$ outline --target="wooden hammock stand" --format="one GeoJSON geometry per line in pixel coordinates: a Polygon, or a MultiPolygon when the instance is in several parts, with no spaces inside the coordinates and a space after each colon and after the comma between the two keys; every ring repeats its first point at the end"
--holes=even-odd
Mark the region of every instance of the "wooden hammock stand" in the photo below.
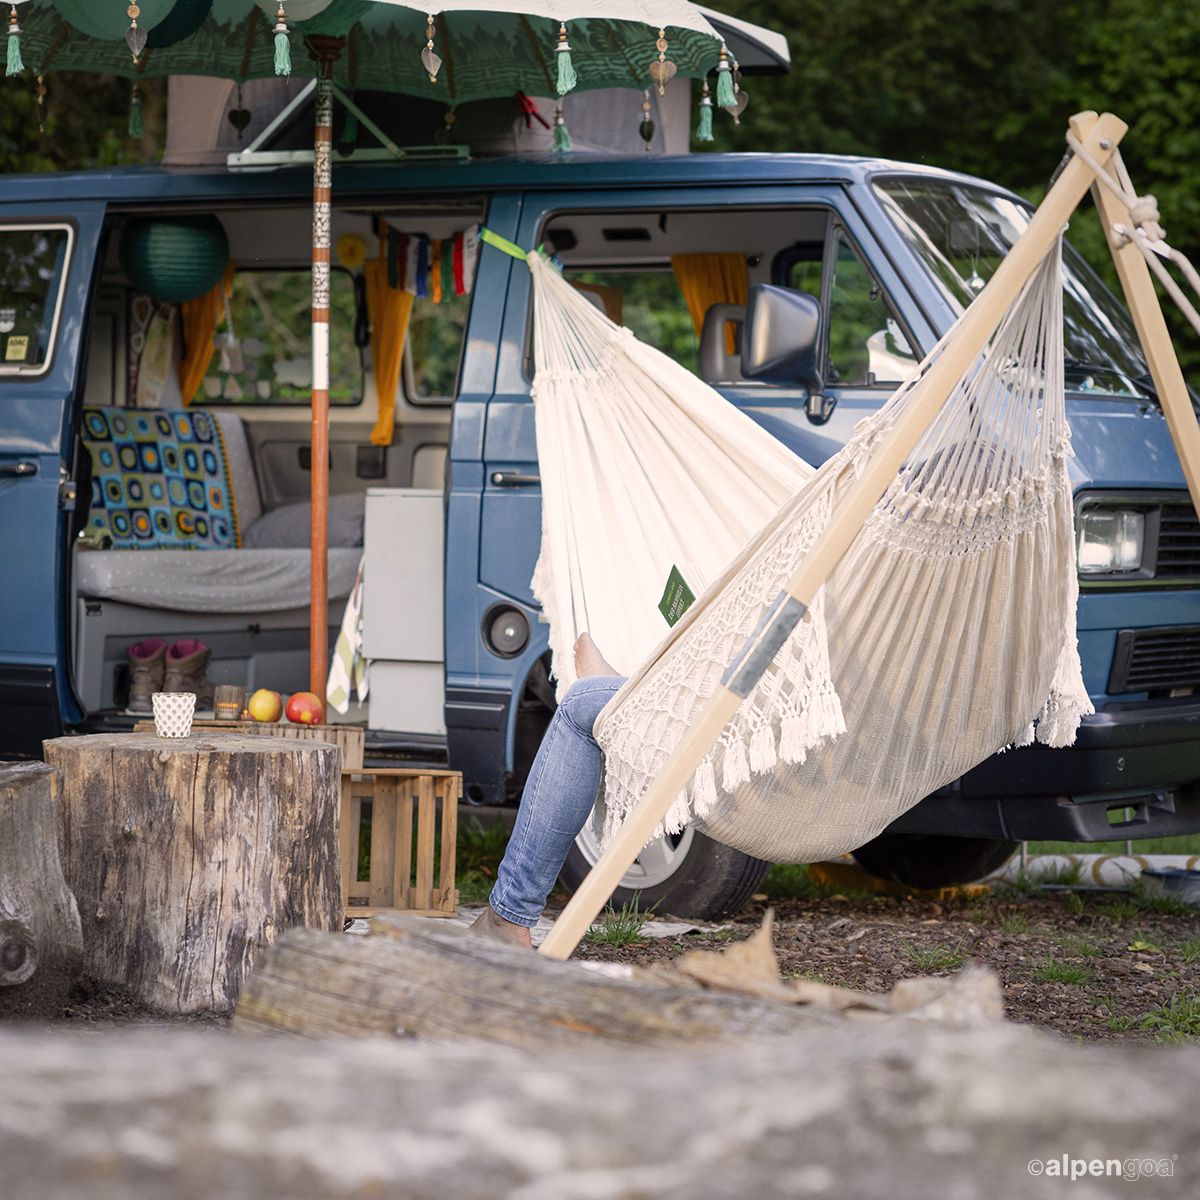
{"type": "Polygon", "coordinates": [[[1107,171],[1115,183],[1125,177],[1117,147],[1129,127],[1112,113],[1083,112],[1070,118],[1070,132],[1091,161],[1072,153],[1027,228],[962,317],[955,335],[913,390],[912,401],[840,503],[831,520],[728,669],[721,684],[567,906],[540,950],[554,960],[568,958],[730,719],[748,696],[863,527],[864,523],[960,379],[977,358],[1026,283],[1047,254],[1089,189],[1093,192],[1131,314],[1198,514],[1200,510],[1200,431],[1143,252],[1123,235],[1114,240],[1114,226],[1133,231],[1135,224],[1125,203],[1099,181],[1093,170],[1107,171]]]}

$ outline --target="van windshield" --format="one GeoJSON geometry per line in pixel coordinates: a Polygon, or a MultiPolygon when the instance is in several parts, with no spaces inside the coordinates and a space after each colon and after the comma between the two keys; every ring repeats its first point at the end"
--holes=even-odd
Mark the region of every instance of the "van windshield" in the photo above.
{"type": "MultiPolygon", "coordinates": [[[[894,177],[877,180],[874,186],[889,215],[957,311],[961,311],[985,285],[1012,244],[1028,224],[1032,209],[1008,197],[979,187],[943,180],[894,177]]],[[[1064,297],[1065,373],[1068,390],[1137,397],[1150,391],[1145,365],[1139,355],[1136,333],[1126,313],[1069,244],[1064,246],[1064,297]]]]}

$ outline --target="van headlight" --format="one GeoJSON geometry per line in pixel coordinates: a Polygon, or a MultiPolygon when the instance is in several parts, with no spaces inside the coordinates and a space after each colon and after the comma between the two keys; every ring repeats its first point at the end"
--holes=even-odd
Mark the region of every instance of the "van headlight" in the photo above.
{"type": "Polygon", "coordinates": [[[1125,574],[1141,570],[1145,540],[1145,512],[1129,509],[1088,507],[1080,510],[1078,517],[1077,535],[1078,569],[1080,575],[1099,575],[1125,574]]]}

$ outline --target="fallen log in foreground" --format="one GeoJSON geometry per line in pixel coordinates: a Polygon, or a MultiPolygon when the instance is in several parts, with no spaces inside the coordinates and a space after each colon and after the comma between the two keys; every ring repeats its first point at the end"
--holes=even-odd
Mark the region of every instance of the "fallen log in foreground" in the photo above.
{"type": "Polygon", "coordinates": [[[370,936],[326,934],[304,928],[290,931],[262,956],[235,1010],[235,1026],[244,1030],[284,1030],[310,1035],[400,1034],[434,1039],[475,1038],[539,1050],[555,1044],[577,1044],[582,1037],[633,1043],[681,1043],[755,1035],[788,1034],[837,1022],[831,1012],[702,990],[681,978],[668,983],[616,979],[593,973],[577,963],[560,963],[480,937],[443,922],[388,916],[373,918],[370,936]]]}
{"type": "Polygon", "coordinates": [[[402,1197],[406,1200],[705,1200],[709,1198],[884,1197],[895,1200],[1153,1196],[1155,1200],[1191,1200],[1200,1172],[1194,1116],[1200,1108],[1200,1050],[1114,1045],[1080,1046],[1004,1023],[970,1030],[909,1021],[846,1023],[765,1041],[685,1048],[597,1045],[531,1052],[492,1045],[434,1045],[394,1038],[304,1040],[186,1029],[116,1030],[96,1033],[0,1031],[0,1159],[5,1200],[326,1200],[402,1197]],[[1067,1186],[1052,1175],[1063,1157],[1112,1160],[1136,1178],[1086,1176],[1067,1186]],[[1030,1178],[1031,1159],[1051,1178],[1030,1178]]]}
{"type": "Polygon", "coordinates": [[[578,1044],[581,1040],[673,1044],[789,1033],[828,1026],[846,1017],[880,1021],[899,1014],[957,1024],[986,1024],[1003,1018],[1002,1001],[996,976],[984,968],[969,968],[952,980],[918,979],[901,981],[890,995],[874,995],[802,980],[782,981],[771,944],[773,917],[751,938],[716,951],[694,950],[670,965],[631,971],[628,979],[599,974],[577,962],[558,962],[469,933],[454,925],[393,915],[374,917],[370,936],[331,935],[304,929],[292,930],[264,954],[235,1011],[235,1025],[242,1030],[284,1030],[308,1035],[389,1033],[437,1039],[473,1038],[541,1050],[552,1044],[578,1044]]]}

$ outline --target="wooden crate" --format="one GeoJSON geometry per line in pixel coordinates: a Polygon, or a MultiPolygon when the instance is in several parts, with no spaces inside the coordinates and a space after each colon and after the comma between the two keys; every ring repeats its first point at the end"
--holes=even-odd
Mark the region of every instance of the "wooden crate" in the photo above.
{"type": "Polygon", "coordinates": [[[429,915],[452,916],[456,913],[455,863],[458,805],[463,781],[460,772],[410,769],[368,769],[345,771],[342,778],[341,835],[343,893],[347,916],[364,917],[384,911],[401,910],[429,915]],[[370,846],[369,879],[357,879],[365,802],[370,805],[370,846]]]}
{"type": "MultiPolygon", "coordinates": [[[[284,721],[275,722],[239,721],[193,720],[192,730],[208,733],[223,732],[324,741],[340,746],[343,752],[343,770],[361,770],[363,766],[365,732],[363,726],[344,724],[303,725],[284,721]]],[[[134,727],[134,732],[155,732],[153,719],[140,720],[134,727]]]]}

